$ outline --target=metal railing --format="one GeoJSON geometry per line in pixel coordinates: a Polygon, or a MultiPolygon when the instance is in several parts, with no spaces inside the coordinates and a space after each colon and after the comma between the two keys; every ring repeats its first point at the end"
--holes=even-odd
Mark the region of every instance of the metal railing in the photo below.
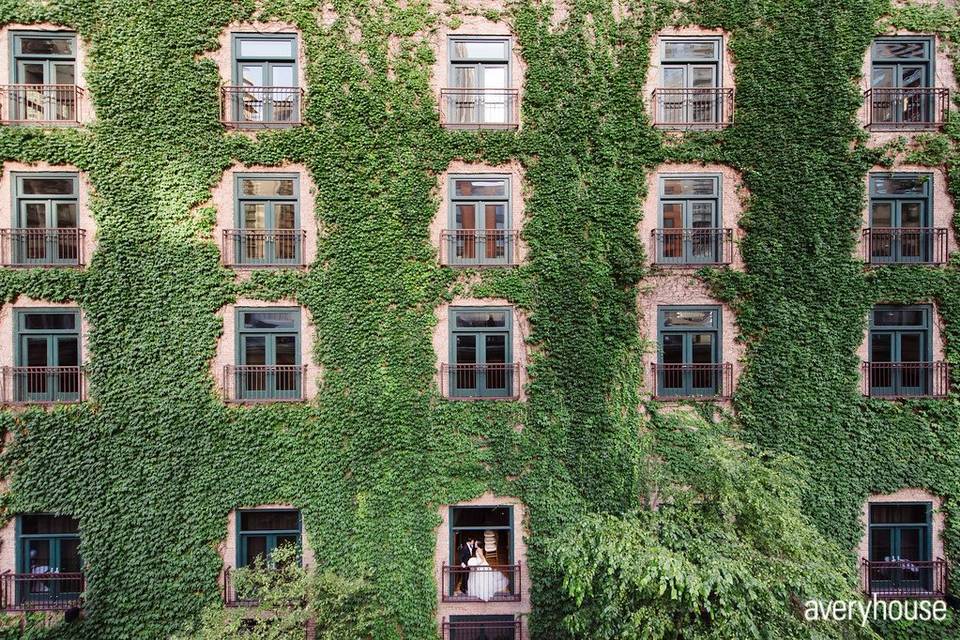
{"type": "Polygon", "coordinates": [[[84,573],[61,573],[57,572],[20,574],[5,571],[0,577],[0,607],[4,611],[59,611],[82,606],[82,596],[85,589],[84,573]]]}
{"type": "Polygon", "coordinates": [[[653,125],[659,128],[672,129],[719,129],[732,124],[734,104],[734,88],[716,87],[714,88],[657,88],[652,93],[653,109],[653,125]]]}
{"type": "Polygon", "coordinates": [[[223,231],[222,246],[223,261],[226,266],[257,267],[299,267],[304,265],[306,231],[297,229],[227,229],[223,231]]]}
{"type": "Polygon", "coordinates": [[[948,394],[950,386],[950,368],[948,363],[940,361],[932,362],[868,362],[862,362],[863,394],[873,397],[896,398],[927,397],[942,397],[948,394]]]}
{"type": "Polygon", "coordinates": [[[223,86],[221,90],[221,120],[228,127],[248,128],[293,126],[301,123],[301,115],[304,92],[298,87],[246,86],[223,86]]]}
{"type": "Polygon", "coordinates": [[[304,383],[307,365],[225,365],[223,387],[225,400],[239,402],[295,402],[304,400],[304,383]]]}
{"type": "Polygon", "coordinates": [[[691,399],[724,399],[731,396],[733,388],[733,369],[731,363],[695,364],[672,364],[652,363],[651,365],[655,386],[654,398],[664,400],[691,399]]]}
{"type": "Polygon", "coordinates": [[[677,228],[675,229],[656,229],[651,232],[653,242],[652,253],[655,265],[672,266],[730,264],[733,253],[733,228],[677,228]]]}
{"type": "Polygon", "coordinates": [[[76,366],[60,367],[8,366],[2,368],[2,392],[3,402],[15,404],[74,403],[83,401],[85,397],[85,378],[83,368],[76,366]]]}
{"type": "Polygon", "coordinates": [[[84,260],[83,249],[85,230],[77,228],[15,228],[11,229],[0,229],[0,265],[10,267],[63,266],[81,266],[84,260]]]}
{"type": "Polygon", "coordinates": [[[441,364],[441,394],[450,399],[476,400],[481,399],[515,399],[519,397],[519,384],[520,364],[441,364]]]}
{"type": "Polygon", "coordinates": [[[519,92],[515,89],[441,88],[441,107],[440,111],[441,125],[448,128],[471,128],[510,129],[519,127],[519,92]]]}
{"type": "Polygon", "coordinates": [[[0,122],[7,124],[33,124],[78,125],[80,118],[80,107],[84,89],[72,84],[13,84],[0,86],[1,97],[0,102],[0,122]]]}
{"type": "Polygon", "coordinates": [[[521,574],[520,563],[510,565],[504,565],[465,567],[442,565],[442,602],[488,602],[521,601],[521,574]]]}
{"type": "Polygon", "coordinates": [[[941,598],[946,596],[947,574],[947,563],[943,558],[929,561],[899,560],[885,561],[871,561],[864,559],[861,563],[861,585],[864,592],[868,595],[883,599],[918,598],[941,598]]]}
{"type": "Polygon", "coordinates": [[[516,247],[518,235],[517,230],[483,230],[455,229],[441,231],[441,264],[448,266],[507,266],[516,264],[516,247]]]}
{"type": "Polygon", "coordinates": [[[943,264],[947,262],[947,228],[913,228],[873,227],[863,230],[862,239],[864,259],[871,264],[943,264]]]}
{"type": "Polygon", "coordinates": [[[514,620],[492,621],[460,621],[452,622],[445,619],[442,625],[442,640],[521,640],[521,623],[519,619],[514,620]]]}
{"type": "Polygon", "coordinates": [[[863,93],[866,106],[866,126],[871,129],[884,130],[936,129],[941,127],[947,120],[950,98],[948,89],[935,87],[912,87],[908,88],[870,88],[863,93]]]}

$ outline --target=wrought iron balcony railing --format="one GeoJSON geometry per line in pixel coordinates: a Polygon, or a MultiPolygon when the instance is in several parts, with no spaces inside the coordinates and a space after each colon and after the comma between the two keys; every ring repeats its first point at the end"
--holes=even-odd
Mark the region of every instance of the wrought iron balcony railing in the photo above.
{"type": "Polygon", "coordinates": [[[659,128],[684,130],[689,129],[717,129],[726,127],[732,123],[734,104],[734,89],[717,87],[715,88],[658,88],[653,91],[653,125],[659,128]]]}
{"type": "Polygon", "coordinates": [[[307,365],[277,365],[273,366],[255,365],[225,365],[224,370],[223,388],[225,400],[236,402],[298,402],[304,399],[304,382],[307,365]]]}
{"type": "Polygon", "coordinates": [[[225,86],[221,88],[221,120],[228,127],[237,128],[282,127],[300,125],[304,91],[297,87],[225,86]]]}
{"type": "Polygon", "coordinates": [[[947,260],[947,228],[895,228],[873,227],[863,230],[862,243],[865,260],[872,264],[945,264],[947,260]]]}
{"type": "Polygon", "coordinates": [[[861,585],[865,594],[882,599],[915,599],[942,598],[946,596],[948,566],[943,558],[929,561],[897,560],[887,561],[877,561],[861,560],[861,585]]]}
{"type": "Polygon", "coordinates": [[[950,368],[948,363],[940,361],[934,362],[862,362],[864,394],[871,397],[892,398],[941,397],[948,395],[950,385],[950,368]]]}
{"type": "Polygon", "coordinates": [[[223,231],[222,246],[222,253],[224,265],[234,267],[304,267],[306,231],[298,229],[228,229],[223,231]]]}
{"type": "Polygon", "coordinates": [[[520,563],[510,565],[480,566],[466,568],[446,565],[442,566],[442,602],[490,602],[521,601],[521,574],[520,563]]]}
{"type": "Polygon", "coordinates": [[[441,263],[448,266],[508,266],[516,264],[516,248],[518,232],[514,230],[480,230],[456,229],[441,231],[441,263]]]}
{"type": "Polygon", "coordinates": [[[651,366],[656,387],[654,399],[666,400],[695,399],[693,400],[726,399],[733,393],[733,369],[731,363],[695,364],[671,364],[653,363],[651,366]]]}
{"type": "Polygon", "coordinates": [[[76,267],[84,264],[83,247],[85,237],[85,230],[76,228],[15,228],[11,229],[0,229],[0,265],[7,267],[76,267]]]}
{"type": "Polygon", "coordinates": [[[950,97],[948,88],[928,87],[911,87],[909,88],[871,88],[864,92],[867,115],[866,127],[872,130],[921,130],[938,129],[947,121],[950,97]]]}
{"type": "Polygon", "coordinates": [[[80,111],[83,89],[78,86],[70,84],[13,84],[0,86],[1,99],[0,120],[4,124],[67,125],[78,125],[80,120],[80,111]]]}
{"type": "Polygon", "coordinates": [[[519,378],[521,369],[519,364],[441,364],[441,391],[444,396],[450,399],[470,400],[489,399],[517,399],[519,395],[519,378]]]}
{"type": "Polygon", "coordinates": [[[519,127],[519,91],[514,89],[445,88],[441,90],[441,107],[440,111],[441,125],[448,128],[477,129],[513,129],[519,127]]]}
{"type": "Polygon", "coordinates": [[[452,621],[444,620],[442,627],[442,634],[443,640],[521,640],[521,623],[519,619],[513,620],[487,621],[452,621]]]}
{"type": "Polygon", "coordinates": [[[57,572],[24,574],[5,572],[0,575],[0,608],[6,612],[59,611],[82,606],[82,596],[85,589],[84,573],[61,573],[57,572]]]}
{"type": "Polygon", "coordinates": [[[62,367],[10,366],[2,368],[2,394],[4,403],[19,404],[36,404],[75,403],[85,400],[85,378],[83,368],[75,366],[62,367]]]}
{"type": "Polygon", "coordinates": [[[726,264],[731,263],[733,252],[733,228],[677,228],[675,229],[656,229],[652,231],[653,248],[652,253],[655,264],[662,266],[696,266],[726,264]]]}

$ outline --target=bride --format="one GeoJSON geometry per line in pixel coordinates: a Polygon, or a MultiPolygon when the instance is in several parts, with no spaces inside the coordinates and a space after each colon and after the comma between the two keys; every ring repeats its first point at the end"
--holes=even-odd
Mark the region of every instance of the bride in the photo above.
{"type": "Polygon", "coordinates": [[[474,555],[467,562],[470,571],[470,575],[468,584],[467,595],[485,601],[491,600],[496,594],[507,591],[509,583],[506,577],[498,570],[491,567],[487,561],[482,547],[478,546],[475,550],[474,555]]]}

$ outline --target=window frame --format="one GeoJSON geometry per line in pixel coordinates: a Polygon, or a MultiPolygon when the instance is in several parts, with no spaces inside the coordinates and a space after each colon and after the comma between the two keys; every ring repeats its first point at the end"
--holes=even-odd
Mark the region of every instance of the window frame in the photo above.
{"type": "Polygon", "coordinates": [[[303,515],[301,509],[281,507],[239,509],[235,511],[236,550],[235,567],[240,568],[248,566],[245,562],[247,538],[254,536],[267,538],[267,556],[264,560],[269,561],[269,555],[277,548],[276,537],[286,535],[296,535],[298,550],[298,564],[302,565],[303,539],[303,515]],[[262,513],[265,512],[295,512],[297,516],[297,530],[278,529],[274,530],[260,530],[247,532],[242,529],[242,514],[249,513],[262,513]],[[271,539],[273,539],[273,545],[271,549],[271,539]]]}
{"type": "MultiPolygon", "coordinates": [[[[880,172],[868,172],[868,228],[872,230],[883,228],[874,226],[874,205],[887,202],[891,205],[891,217],[896,219],[897,224],[889,228],[897,230],[912,228],[902,226],[902,218],[901,207],[904,202],[921,202],[923,208],[921,229],[929,229],[933,228],[934,200],[935,196],[934,191],[935,178],[932,172],[880,172]],[[923,195],[878,194],[875,190],[874,178],[893,179],[916,179],[923,185],[923,195]]],[[[903,239],[899,236],[889,238],[890,256],[878,256],[873,254],[873,243],[876,239],[871,242],[869,259],[873,263],[887,264],[914,263],[923,263],[932,260],[934,237],[929,236],[925,238],[921,236],[918,243],[923,245],[919,255],[906,260],[902,254],[903,239]]]]}
{"type": "MultiPolygon", "coordinates": [[[[81,532],[79,520],[71,516],[66,516],[77,521],[77,531],[73,533],[23,534],[23,518],[27,516],[58,517],[56,513],[40,512],[38,513],[16,513],[14,526],[15,538],[14,549],[15,553],[14,564],[16,573],[24,575],[45,575],[31,573],[29,566],[29,555],[26,551],[27,543],[34,540],[45,540],[50,544],[50,563],[56,562],[56,572],[48,572],[52,575],[62,575],[69,572],[62,571],[62,542],[66,540],[76,540],[78,544],[77,556],[80,566],[80,573],[83,573],[83,561],[81,532]]],[[[75,581],[63,581],[54,579],[46,586],[48,590],[35,596],[25,585],[16,585],[15,594],[16,603],[33,600],[43,602],[54,601],[62,597],[71,600],[77,597],[81,591],[61,591],[64,585],[75,581]]],[[[81,580],[77,586],[83,585],[81,580]]]]}
{"type": "MultiPolygon", "coordinates": [[[[475,387],[462,389],[450,384],[450,397],[487,398],[513,398],[513,387],[517,384],[512,366],[516,364],[513,347],[514,331],[514,306],[458,306],[449,308],[448,327],[449,344],[448,349],[449,362],[453,365],[458,365],[456,350],[456,338],[458,334],[472,334],[479,338],[485,335],[506,333],[505,348],[505,387],[502,394],[496,387],[492,391],[486,384],[484,375],[475,374],[475,387]],[[460,313],[478,313],[502,312],[505,317],[505,327],[488,327],[456,328],[456,320],[460,313]]],[[[482,363],[480,356],[482,341],[478,339],[476,343],[477,362],[463,364],[487,365],[486,350],[484,345],[482,363]]]]}
{"type": "MultiPolygon", "coordinates": [[[[922,542],[925,559],[918,559],[917,562],[929,562],[934,560],[933,551],[933,502],[926,500],[919,501],[882,501],[868,502],[867,509],[867,548],[866,559],[870,562],[897,562],[893,560],[873,560],[872,555],[875,531],[882,529],[890,530],[891,547],[894,546],[894,538],[898,541],[895,545],[899,548],[900,530],[922,528],[922,542]],[[913,507],[922,505],[925,509],[925,521],[921,523],[884,523],[874,524],[871,517],[872,507],[876,505],[913,507]]],[[[871,583],[872,587],[882,590],[885,586],[889,586],[893,581],[889,580],[878,580],[871,577],[871,583]]],[[[917,582],[922,582],[923,578],[919,576],[917,582]]]]}
{"type": "MultiPolygon", "coordinates": [[[[261,307],[241,306],[234,309],[235,325],[235,361],[238,366],[247,366],[243,336],[260,336],[295,335],[295,364],[290,366],[303,367],[303,359],[301,353],[303,346],[303,326],[300,307],[261,307]],[[295,329],[245,329],[243,325],[244,313],[291,313],[294,319],[295,329]]],[[[264,389],[248,390],[246,384],[240,385],[246,375],[241,372],[236,375],[236,389],[237,399],[241,401],[270,400],[298,400],[302,397],[305,381],[300,373],[296,375],[297,384],[294,390],[277,390],[276,385],[276,373],[271,376],[267,371],[264,380],[264,389]]],[[[263,366],[267,367],[288,366],[276,364],[276,341],[265,340],[264,357],[267,362],[263,366]],[[271,365],[271,350],[273,362],[271,365]]]]}
{"type": "Polygon", "coordinates": [[[43,61],[46,67],[52,62],[73,62],[75,79],[74,86],[77,86],[77,78],[79,50],[79,38],[76,31],[62,31],[28,30],[14,30],[9,33],[10,47],[10,78],[16,80],[15,84],[25,84],[19,74],[19,62],[24,60],[43,61]],[[71,40],[73,51],[72,55],[50,53],[44,54],[38,54],[22,53],[22,40],[36,38],[63,40],[71,40]]]}
{"type": "Polygon", "coordinates": [[[449,560],[450,566],[457,566],[456,532],[461,531],[477,531],[482,532],[487,530],[504,531],[509,531],[509,552],[508,565],[513,565],[516,561],[515,553],[516,533],[516,521],[514,505],[510,504],[495,504],[491,505],[451,505],[448,509],[448,532],[449,560]],[[456,510],[490,510],[493,509],[506,509],[509,514],[509,525],[505,526],[459,527],[454,526],[456,510]]]}
{"type": "MultiPolygon", "coordinates": [[[[915,64],[926,64],[927,82],[934,83],[936,75],[936,37],[931,35],[906,35],[886,35],[873,38],[870,45],[870,63],[871,87],[874,65],[878,63],[882,65],[915,64]],[[891,58],[877,57],[877,44],[906,43],[908,42],[918,42],[923,44],[927,52],[927,56],[920,58],[891,58]]],[[[924,86],[933,86],[931,83],[924,86]]]]}
{"type": "Polygon", "coordinates": [[[709,387],[694,387],[693,371],[680,371],[684,387],[667,387],[662,380],[665,373],[659,373],[655,381],[656,395],[664,397],[713,397],[722,392],[724,383],[722,367],[723,361],[723,312],[722,305],[698,304],[700,305],[660,305],[657,309],[657,364],[662,366],[673,364],[691,365],[696,364],[688,361],[688,344],[687,335],[697,333],[713,333],[712,362],[708,364],[721,368],[711,374],[713,385],[709,387]],[[666,313],[677,312],[713,312],[711,327],[693,327],[689,328],[664,326],[666,313]],[[664,363],[663,358],[663,341],[664,333],[679,333],[684,334],[682,345],[683,363],[664,363]]]}
{"type": "MultiPolygon", "coordinates": [[[[262,63],[268,65],[273,62],[291,63],[292,67],[292,73],[296,88],[300,88],[299,77],[299,33],[269,33],[247,32],[231,32],[231,81],[234,86],[241,84],[242,75],[240,71],[242,64],[262,63]],[[245,56],[240,55],[240,43],[245,40],[289,40],[292,44],[292,57],[285,57],[245,56]]],[[[263,87],[277,87],[273,83],[272,71],[270,77],[270,84],[265,83],[263,87]]]]}
{"type": "MultiPolygon", "coordinates": [[[[712,88],[724,88],[723,72],[724,58],[724,35],[707,35],[703,36],[691,35],[679,35],[677,36],[660,36],[658,45],[660,70],[659,77],[659,84],[660,88],[666,88],[665,83],[664,68],[669,67],[677,67],[682,66],[687,70],[695,66],[713,67],[715,74],[715,83],[712,88]],[[668,60],[665,56],[667,44],[677,42],[689,43],[704,42],[709,42],[715,45],[717,53],[716,58],[712,60],[696,58],[681,58],[668,60]]],[[[693,88],[687,86],[688,74],[685,70],[685,88],[693,88]]]]}
{"type": "MultiPolygon", "coordinates": [[[[265,231],[277,231],[274,205],[278,203],[292,203],[294,208],[294,227],[290,231],[302,232],[300,193],[300,174],[287,172],[245,172],[234,174],[233,194],[234,198],[234,222],[238,230],[245,231],[251,230],[244,224],[243,205],[248,202],[261,202],[266,204],[265,219],[272,221],[272,226],[266,228],[265,231]],[[246,196],[241,193],[241,184],[243,180],[293,180],[293,196],[246,196]]],[[[294,257],[290,259],[277,259],[276,254],[277,239],[268,235],[263,238],[263,259],[246,258],[245,245],[250,240],[241,234],[234,241],[234,248],[237,264],[241,266],[270,266],[274,265],[295,267],[303,264],[302,244],[298,233],[293,235],[294,257]]]]}
{"type": "MultiPolygon", "coordinates": [[[[479,233],[490,231],[485,224],[485,215],[481,215],[483,205],[503,203],[505,208],[504,221],[504,256],[488,258],[486,242],[490,239],[485,235],[481,236],[486,239],[482,242],[477,241],[474,250],[474,258],[452,256],[453,251],[448,251],[448,259],[458,266],[495,266],[512,264],[514,248],[509,234],[513,229],[513,193],[512,175],[499,173],[483,174],[469,173],[471,174],[451,174],[447,175],[448,204],[447,223],[450,230],[456,231],[456,208],[459,203],[473,203],[477,205],[476,221],[483,221],[484,225],[482,228],[475,226],[473,230],[479,233]],[[460,196],[456,194],[456,184],[457,180],[504,180],[505,193],[504,197],[482,197],[460,196]]],[[[454,237],[450,241],[453,249],[458,247],[458,239],[454,237]]]]}
{"type": "MultiPolygon", "coordinates": [[[[910,361],[903,361],[900,344],[900,333],[921,333],[923,340],[923,359],[916,363],[929,363],[933,361],[933,353],[934,307],[930,304],[897,305],[893,304],[876,304],[870,310],[868,325],[867,340],[868,359],[871,364],[880,363],[874,357],[874,337],[875,333],[892,335],[890,364],[917,364],[910,361]],[[922,323],[915,325],[877,325],[875,321],[875,312],[884,310],[917,311],[922,312],[922,323]]],[[[891,387],[874,385],[874,371],[872,366],[868,374],[872,376],[868,382],[872,394],[884,396],[895,395],[922,396],[932,388],[932,372],[921,370],[918,376],[920,387],[913,387],[903,384],[900,372],[892,369],[890,379],[891,387]],[[910,391],[901,395],[900,391],[910,391]]]]}
{"type": "MultiPolygon", "coordinates": [[[[13,338],[14,348],[13,352],[15,367],[29,367],[25,362],[26,355],[22,346],[23,339],[28,336],[43,337],[47,339],[48,359],[50,353],[54,352],[58,336],[75,337],[77,345],[78,369],[83,369],[83,328],[80,307],[45,307],[31,308],[14,308],[14,334],[13,338]],[[40,330],[26,329],[24,320],[27,315],[53,315],[70,314],[75,317],[75,330],[49,329],[40,330]]],[[[60,392],[60,374],[50,373],[45,376],[45,391],[41,393],[32,393],[26,388],[20,388],[27,384],[18,378],[13,384],[16,402],[41,403],[64,402],[79,402],[82,398],[82,376],[76,376],[79,387],[76,392],[60,392]]],[[[49,368],[72,366],[73,365],[60,365],[58,357],[56,365],[45,365],[49,368]]]]}
{"type": "Polygon", "coordinates": [[[21,231],[27,229],[42,229],[38,227],[27,227],[25,207],[28,203],[44,202],[46,210],[43,229],[77,229],[77,236],[64,247],[69,255],[64,258],[61,254],[61,237],[55,233],[45,234],[39,243],[29,236],[21,235],[11,239],[12,244],[11,251],[13,259],[18,266],[78,266],[81,250],[79,246],[73,247],[74,243],[80,244],[79,232],[81,225],[80,173],[76,171],[13,171],[11,175],[11,199],[10,222],[11,229],[21,231]],[[70,179],[74,188],[71,194],[23,194],[22,183],[28,179],[70,179]],[[51,226],[51,222],[56,223],[56,203],[73,204],[76,210],[76,226],[72,227],[51,226]],[[29,253],[43,247],[43,258],[31,258],[29,253]]]}
{"type": "MultiPolygon", "coordinates": [[[[470,35],[450,34],[447,38],[448,66],[448,76],[450,80],[451,88],[455,88],[452,83],[454,65],[471,65],[475,66],[488,65],[505,65],[507,70],[506,79],[507,90],[512,86],[513,76],[513,37],[509,35],[470,35]],[[455,52],[455,44],[461,41],[468,42],[504,42],[506,54],[505,59],[495,58],[459,58],[455,52]]],[[[485,88],[481,86],[475,88],[485,88]]]]}
{"type": "Polygon", "coordinates": [[[723,174],[718,172],[707,172],[703,173],[661,173],[657,175],[658,181],[657,224],[662,233],[656,247],[657,254],[656,261],[665,264],[715,264],[723,261],[723,238],[722,233],[709,239],[709,243],[713,245],[710,255],[700,259],[693,255],[693,240],[681,235],[682,255],[678,257],[665,256],[663,234],[667,229],[664,224],[664,204],[679,202],[683,204],[683,230],[695,228],[687,225],[691,215],[690,204],[694,202],[702,202],[709,201],[713,203],[713,221],[710,228],[714,230],[723,228],[723,174]],[[715,196],[676,196],[665,193],[665,181],[674,179],[710,179],[715,183],[715,196]]]}

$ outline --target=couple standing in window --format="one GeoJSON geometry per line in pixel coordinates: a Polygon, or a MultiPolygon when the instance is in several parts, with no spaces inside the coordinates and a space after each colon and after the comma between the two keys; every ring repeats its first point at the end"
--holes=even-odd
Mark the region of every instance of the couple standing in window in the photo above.
{"type": "Polygon", "coordinates": [[[460,547],[458,560],[461,568],[466,570],[462,575],[459,590],[471,598],[475,598],[485,601],[491,600],[496,594],[508,591],[509,582],[506,577],[490,566],[486,558],[483,546],[476,539],[469,539],[460,547]]]}

